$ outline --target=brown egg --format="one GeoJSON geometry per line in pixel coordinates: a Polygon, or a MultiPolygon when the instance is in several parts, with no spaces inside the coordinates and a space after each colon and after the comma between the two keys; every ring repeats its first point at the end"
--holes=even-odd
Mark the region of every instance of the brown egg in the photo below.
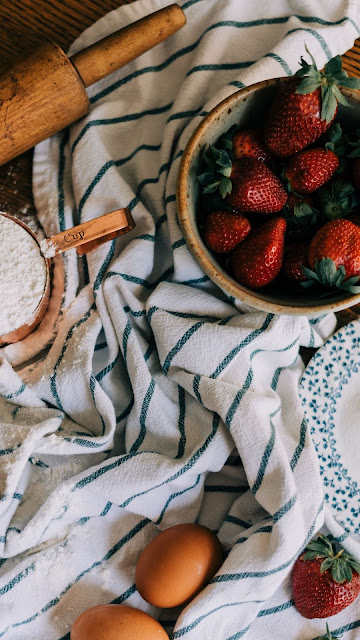
{"type": "Polygon", "coordinates": [[[109,604],[95,606],[83,612],[75,621],[71,630],[71,640],[169,640],[168,635],[157,621],[147,614],[137,609],[125,605],[109,604]]]}
{"type": "Polygon", "coordinates": [[[142,597],[148,602],[158,607],[168,608],[184,604],[196,596],[210,581],[222,564],[222,549],[218,537],[204,526],[190,523],[176,525],[163,531],[148,544],[141,554],[137,562],[135,579],[137,588],[142,597]]]}

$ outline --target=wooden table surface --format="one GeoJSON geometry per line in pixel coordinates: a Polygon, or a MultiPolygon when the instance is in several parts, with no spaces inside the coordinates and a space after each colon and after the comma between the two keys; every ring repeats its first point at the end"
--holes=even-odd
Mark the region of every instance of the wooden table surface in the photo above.
{"type": "MultiPolygon", "coordinates": [[[[7,69],[13,58],[19,55],[25,56],[27,50],[31,50],[46,39],[55,41],[66,51],[70,44],[82,31],[111,10],[125,4],[129,4],[132,0],[0,0],[0,71],[7,69]]],[[[32,168],[32,151],[28,151],[0,168],[0,209],[21,218],[26,222],[31,218],[32,222],[36,221],[36,211],[33,203],[31,182],[32,168]]],[[[360,76],[360,37],[352,49],[342,56],[344,69],[351,75],[360,76]]],[[[358,317],[360,310],[360,304],[337,314],[339,328],[358,317]]],[[[305,361],[309,360],[315,350],[303,349],[302,354],[305,361]]]]}

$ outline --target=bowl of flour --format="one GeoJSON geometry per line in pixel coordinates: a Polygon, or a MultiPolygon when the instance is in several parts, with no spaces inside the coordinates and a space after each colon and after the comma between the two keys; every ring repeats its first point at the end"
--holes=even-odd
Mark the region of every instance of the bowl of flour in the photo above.
{"type": "Polygon", "coordinates": [[[0,337],[0,347],[23,339],[33,331],[43,318],[49,302],[50,294],[50,261],[43,256],[37,238],[30,228],[21,221],[5,213],[0,212],[0,337]]]}

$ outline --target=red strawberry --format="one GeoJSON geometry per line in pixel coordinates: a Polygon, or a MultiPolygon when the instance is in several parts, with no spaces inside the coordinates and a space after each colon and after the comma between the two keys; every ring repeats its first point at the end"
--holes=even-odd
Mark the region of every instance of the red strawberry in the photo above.
{"type": "Polygon", "coordinates": [[[287,280],[300,282],[305,280],[308,278],[303,274],[302,266],[307,264],[308,241],[303,241],[301,242],[294,242],[290,243],[285,247],[282,268],[282,273],[286,278],[287,280]]]}
{"type": "Polygon", "coordinates": [[[260,131],[253,129],[246,129],[244,130],[237,130],[232,139],[232,151],[234,158],[247,157],[251,157],[265,162],[269,162],[270,156],[264,145],[260,131]]]}
{"type": "Polygon", "coordinates": [[[301,83],[300,79],[294,77],[281,83],[270,110],[269,118],[265,126],[264,137],[265,144],[273,154],[282,157],[290,156],[306,147],[322,135],[330,126],[335,116],[336,111],[329,122],[321,118],[321,94],[319,88],[306,95],[296,93],[301,83]]]}
{"type": "Polygon", "coordinates": [[[335,615],[353,602],[360,592],[360,563],[342,549],[337,551],[335,544],[330,542],[326,536],[319,535],[317,539],[310,542],[306,548],[307,551],[298,558],[294,566],[292,574],[292,587],[295,606],[301,615],[307,618],[322,618],[335,615]]]}
{"type": "Polygon", "coordinates": [[[338,101],[347,104],[346,98],[339,90],[338,85],[356,88],[360,88],[360,80],[348,78],[346,72],[342,70],[342,62],[340,56],[336,56],[325,65],[324,73],[318,70],[313,58],[310,53],[312,64],[308,64],[301,57],[301,67],[292,78],[282,81],[271,107],[268,121],[265,127],[264,141],[271,153],[281,157],[289,156],[303,149],[318,138],[329,128],[337,113],[338,101]]]}
{"type": "Polygon", "coordinates": [[[296,192],[303,194],[309,194],[318,189],[332,177],[339,165],[339,159],[331,150],[327,150],[323,148],[314,148],[310,149],[306,149],[298,153],[289,160],[286,167],[285,174],[289,181],[291,189],[296,192]]]}
{"type": "Polygon", "coordinates": [[[315,270],[318,263],[324,259],[331,259],[337,268],[343,265],[345,272],[346,279],[360,275],[360,228],[348,219],[339,218],[328,222],[317,231],[310,243],[308,254],[308,263],[311,269],[315,270]]]}
{"type": "Polygon", "coordinates": [[[234,277],[239,283],[252,289],[256,289],[264,286],[271,282],[279,273],[281,268],[283,256],[286,222],[284,218],[280,217],[276,217],[269,220],[251,232],[247,238],[235,248],[231,255],[231,266],[234,277]]]}
{"type": "Polygon", "coordinates": [[[231,193],[226,196],[225,202],[237,211],[244,213],[251,213],[255,212],[266,213],[272,213],[280,211],[285,204],[287,199],[287,194],[283,186],[280,181],[270,169],[260,160],[252,158],[241,158],[234,161],[230,177],[232,184],[232,188],[231,193]]]}
{"type": "Polygon", "coordinates": [[[249,221],[244,217],[240,215],[235,215],[225,210],[211,212],[205,220],[204,237],[204,242],[211,250],[220,253],[226,253],[234,249],[247,235],[251,228],[249,221]]]}

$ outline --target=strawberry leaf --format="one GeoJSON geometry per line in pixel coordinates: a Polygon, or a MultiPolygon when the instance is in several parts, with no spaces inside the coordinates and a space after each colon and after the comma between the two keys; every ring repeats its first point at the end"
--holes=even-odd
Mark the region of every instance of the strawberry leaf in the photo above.
{"type": "Polygon", "coordinates": [[[336,145],[341,141],[343,135],[342,128],[339,122],[334,122],[328,130],[327,133],[327,138],[336,145]]]}
{"type": "MultiPolygon", "coordinates": [[[[301,287],[302,287],[305,289],[312,287],[315,283],[315,280],[313,279],[308,279],[310,280],[302,281],[300,283],[301,287]]],[[[302,264],[301,266],[302,270],[305,276],[304,268],[305,268],[302,264]]]]}
{"type": "Polygon", "coordinates": [[[354,276],[346,280],[346,283],[350,285],[351,286],[358,283],[359,281],[359,276],[354,276]]]}
{"type": "Polygon", "coordinates": [[[228,153],[224,150],[220,150],[218,154],[217,159],[216,161],[218,165],[225,168],[232,167],[232,162],[230,158],[228,153]]]}
{"type": "Polygon", "coordinates": [[[343,283],[345,284],[339,287],[340,288],[345,291],[353,294],[356,295],[360,293],[360,286],[346,286],[346,283],[343,283]]]}
{"type": "Polygon", "coordinates": [[[340,55],[338,55],[333,58],[325,65],[324,70],[325,74],[328,75],[332,76],[342,71],[342,61],[340,55]]]}
{"type": "Polygon", "coordinates": [[[320,262],[319,266],[322,276],[322,280],[323,284],[332,284],[337,271],[335,263],[331,259],[327,258],[323,258],[320,262]]]}
{"type": "Polygon", "coordinates": [[[360,293],[360,286],[354,286],[356,282],[360,282],[360,278],[355,276],[346,280],[346,273],[344,265],[341,265],[337,268],[334,262],[329,258],[322,258],[320,261],[316,260],[315,265],[315,271],[312,270],[302,265],[302,270],[308,281],[299,283],[305,288],[310,287],[312,283],[316,283],[317,282],[326,287],[335,287],[348,293],[356,294],[360,293]]]}
{"type": "Polygon", "coordinates": [[[340,84],[345,87],[355,89],[360,89],[360,79],[355,77],[342,77],[341,80],[340,84]]]}
{"type": "Polygon", "coordinates": [[[314,214],[314,210],[310,205],[305,202],[296,202],[294,206],[294,216],[298,218],[307,217],[307,216],[311,216],[314,214]]]}
{"type": "Polygon", "coordinates": [[[343,95],[335,83],[332,87],[333,94],[334,94],[336,99],[342,104],[346,106],[348,105],[348,101],[346,97],[343,95]]]}
{"type": "Polygon", "coordinates": [[[333,544],[328,537],[322,534],[318,534],[317,540],[313,541],[310,542],[308,546],[313,545],[313,543],[317,544],[321,544],[323,548],[325,547],[329,552],[333,553],[335,552],[335,548],[333,544]]]}
{"type": "MultiPolygon", "coordinates": [[[[230,129],[219,137],[214,145],[211,145],[204,151],[201,162],[201,168],[207,170],[200,172],[197,178],[203,188],[202,191],[203,200],[212,196],[218,191],[223,199],[232,191],[232,184],[230,178],[232,170],[232,138],[238,125],[233,125],[230,129]]],[[[206,212],[209,208],[209,202],[201,204],[206,212]]]]}
{"type": "Polygon", "coordinates": [[[314,92],[317,88],[321,86],[319,81],[312,78],[304,78],[300,83],[297,88],[295,92],[297,94],[305,95],[314,92]]]}
{"type": "Polygon", "coordinates": [[[326,635],[324,635],[318,638],[318,640],[340,640],[341,636],[333,636],[329,628],[328,623],[326,623],[326,635]]]}
{"type": "Polygon", "coordinates": [[[225,198],[227,194],[230,194],[232,190],[232,185],[231,180],[227,177],[224,176],[220,181],[219,184],[219,188],[220,194],[222,198],[225,198]]]}
{"type": "MultiPolygon", "coordinates": [[[[343,563],[339,561],[340,562],[333,562],[331,569],[331,574],[333,579],[336,583],[340,584],[346,581],[347,581],[346,575],[344,570],[343,563]]],[[[352,573],[351,576],[352,578],[352,573]]]]}
{"type": "Polygon", "coordinates": [[[204,188],[203,193],[206,194],[214,193],[217,189],[220,183],[220,181],[216,182],[215,182],[209,185],[204,188]]]}
{"type": "Polygon", "coordinates": [[[328,220],[345,217],[352,208],[352,197],[355,191],[353,184],[348,180],[341,178],[339,178],[326,184],[317,191],[317,198],[320,211],[328,220]]]}
{"type": "Polygon", "coordinates": [[[307,281],[299,283],[304,287],[307,288],[312,285],[313,285],[315,281],[320,282],[317,273],[303,265],[301,265],[302,271],[305,276],[310,279],[307,281]]]}
{"type": "MultiPolygon", "coordinates": [[[[331,122],[335,114],[337,105],[337,101],[332,89],[327,86],[325,87],[321,86],[322,98],[321,120],[326,120],[327,123],[331,122]]],[[[335,87],[335,85],[332,86],[335,87]]]]}
{"type": "MultiPolygon", "coordinates": [[[[326,132],[325,131],[324,138],[325,143],[324,145],[326,149],[330,149],[332,151],[341,159],[347,155],[347,134],[343,134],[341,126],[338,122],[334,122],[326,132]]],[[[336,172],[339,173],[340,171],[340,166],[336,172]]]]}
{"type": "Polygon", "coordinates": [[[333,286],[339,287],[341,286],[345,276],[345,268],[341,264],[340,267],[336,270],[334,274],[332,284],[333,282],[333,286]]]}
{"type": "Polygon", "coordinates": [[[232,138],[229,136],[224,136],[223,139],[223,145],[224,149],[232,150],[232,138]]]}
{"type": "Polygon", "coordinates": [[[348,143],[354,146],[355,148],[349,155],[349,157],[354,158],[360,157],[360,144],[356,143],[348,143]]]}
{"type": "Polygon", "coordinates": [[[205,187],[206,187],[212,184],[214,180],[214,176],[212,173],[206,172],[202,174],[198,176],[197,177],[198,181],[205,187]]]}
{"type": "Polygon", "coordinates": [[[334,561],[333,558],[327,558],[321,563],[320,570],[321,574],[332,567],[334,561]]]}
{"type": "Polygon", "coordinates": [[[305,45],[305,49],[307,53],[310,57],[312,65],[312,67],[316,72],[317,70],[317,66],[315,60],[313,56],[309,50],[306,44],[305,45]]]}
{"type": "Polygon", "coordinates": [[[348,563],[359,575],[360,573],[360,562],[359,562],[347,554],[344,554],[346,557],[348,563]]]}
{"type": "MultiPolygon", "coordinates": [[[[312,73],[314,70],[317,71],[316,64],[313,58],[312,57],[313,63],[314,64],[310,64],[304,60],[304,59],[301,55],[300,59],[300,63],[301,67],[295,74],[295,76],[299,76],[300,77],[312,73]]],[[[311,54],[310,55],[312,58],[311,54]]]]}
{"type": "Polygon", "coordinates": [[[205,153],[203,157],[203,160],[208,167],[213,173],[215,166],[215,164],[214,160],[209,154],[205,153]]]}
{"type": "Polygon", "coordinates": [[[360,157],[360,136],[357,135],[356,139],[347,141],[350,147],[354,147],[353,149],[348,155],[353,158],[360,157]]]}
{"type": "Polygon", "coordinates": [[[342,282],[346,275],[345,269],[343,265],[341,265],[337,268],[335,264],[332,259],[328,258],[322,258],[319,262],[318,259],[315,263],[315,270],[317,274],[320,283],[326,286],[333,286],[334,281],[336,280],[336,287],[342,282]],[[340,276],[336,273],[339,272],[340,276]]]}
{"type": "Polygon", "coordinates": [[[345,577],[346,581],[351,582],[351,581],[353,577],[352,570],[348,563],[343,560],[342,564],[345,577]]]}
{"type": "Polygon", "coordinates": [[[350,569],[350,576],[349,578],[346,569],[346,564],[341,561],[337,561],[339,562],[334,562],[331,573],[334,580],[334,575],[337,575],[338,579],[337,581],[341,583],[344,582],[350,582],[352,578],[352,573],[350,569]]]}
{"type": "Polygon", "coordinates": [[[225,168],[218,169],[218,173],[229,178],[231,174],[232,170],[232,167],[223,167],[225,168]]]}
{"type": "Polygon", "coordinates": [[[312,560],[321,557],[321,555],[319,552],[315,551],[307,551],[303,554],[302,558],[305,560],[312,560]]]}
{"type": "Polygon", "coordinates": [[[221,151],[214,146],[210,146],[210,151],[216,163],[217,161],[218,163],[218,158],[220,157],[221,151]]]}

